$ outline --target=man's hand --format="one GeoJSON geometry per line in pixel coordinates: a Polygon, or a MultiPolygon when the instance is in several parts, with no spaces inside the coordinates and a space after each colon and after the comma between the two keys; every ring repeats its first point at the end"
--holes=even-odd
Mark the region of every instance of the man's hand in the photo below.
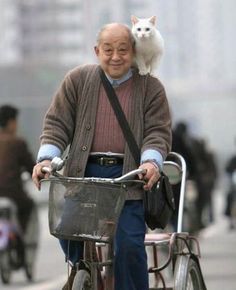
{"type": "Polygon", "coordinates": [[[144,169],[146,170],[146,174],[142,175],[141,173],[139,176],[140,179],[144,179],[148,183],[144,185],[144,189],[146,190],[150,190],[155,183],[157,182],[160,177],[160,172],[158,166],[155,165],[151,162],[146,162],[139,166],[141,167],[138,168],[144,169]]]}
{"type": "Polygon", "coordinates": [[[33,169],[32,178],[33,181],[38,189],[40,190],[40,180],[44,178],[48,178],[49,177],[49,173],[46,173],[42,172],[42,168],[45,167],[47,167],[51,168],[51,160],[45,160],[41,162],[36,164],[33,169]]]}

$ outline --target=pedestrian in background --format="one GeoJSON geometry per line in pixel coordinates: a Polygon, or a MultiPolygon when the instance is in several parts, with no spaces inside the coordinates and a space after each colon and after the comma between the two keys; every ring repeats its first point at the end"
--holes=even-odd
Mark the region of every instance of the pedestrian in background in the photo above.
{"type": "Polygon", "coordinates": [[[26,142],[21,138],[17,136],[18,114],[18,109],[10,105],[4,105],[0,107],[0,196],[9,198],[16,204],[19,221],[23,232],[24,233],[26,229],[32,209],[35,205],[31,197],[25,192],[21,176],[24,171],[32,173],[35,162],[33,159],[26,142]]]}
{"type": "MultiPolygon", "coordinates": [[[[226,164],[225,171],[228,177],[229,182],[228,186],[228,190],[226,194],[226,201],[225,210],[225,214],[229,219],[229,227],[230,229],[234,229],[235,227],[235,214],[234,210],[236,207],[236,154],[233,154],[229,159],[226,164]]],[[[235,138],[235,142],[236,144],[236,140],[235,138]]]]}

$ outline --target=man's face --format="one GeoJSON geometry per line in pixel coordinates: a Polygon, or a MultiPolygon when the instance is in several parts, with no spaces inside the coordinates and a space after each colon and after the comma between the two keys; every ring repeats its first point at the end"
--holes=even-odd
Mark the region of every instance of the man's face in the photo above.
{"type": "Polygon", "coordinates": [[[10,120],[9,120],[5,129],[8,133],[12,135],[16,135],[17,131],[18,123],[17,125],[17,121],[16,119],[12,119],[10,120]]]}
{"type": "Polygon", "coordinates": [[[11,121],[10,119],[7,125],[7,129],[10,134],[15,135],[16,135],[17,129],[17,121],[16,119],[12,119],[11,121]]]}
{"type": "Polygon", "coordinates": [[[102,32],[98,46],[95,47],[95,52],[100,62],[100,64],[103,69],[110,77],[114,79],[118,79],[127,73],[132,64],[134,52],[132,46],[131,41],[127,32],[124,27],[118,27],[108,28],[102,32]]]}

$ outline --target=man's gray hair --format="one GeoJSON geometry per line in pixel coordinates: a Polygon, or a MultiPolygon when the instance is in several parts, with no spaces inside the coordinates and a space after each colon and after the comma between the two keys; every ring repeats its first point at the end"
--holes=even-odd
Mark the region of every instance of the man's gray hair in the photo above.
{"type": "MultiPolygon", "coordinates": [[[[131,43],[133,48],[134,48],[135,44],[135,39],[129,26],[125,24],[116,23],[122,26],[126,29],[127,32],[131,43]]],[[[109,24],[104,25],[99,31],[98,31],[96,39],[96,46],[98,46],[100,44],[101,38],[102,33],[111,25],[109,24]]]]}

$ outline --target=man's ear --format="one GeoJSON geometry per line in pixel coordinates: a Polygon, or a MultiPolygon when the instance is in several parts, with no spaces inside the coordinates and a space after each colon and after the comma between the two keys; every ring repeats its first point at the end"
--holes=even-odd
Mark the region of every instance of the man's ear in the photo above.
{"type": "Polygon", "coordinates": [[[98,56],[99,52],[99,48],[96,46],[95,45],[94,50],[96,55],[98,56]]]}

